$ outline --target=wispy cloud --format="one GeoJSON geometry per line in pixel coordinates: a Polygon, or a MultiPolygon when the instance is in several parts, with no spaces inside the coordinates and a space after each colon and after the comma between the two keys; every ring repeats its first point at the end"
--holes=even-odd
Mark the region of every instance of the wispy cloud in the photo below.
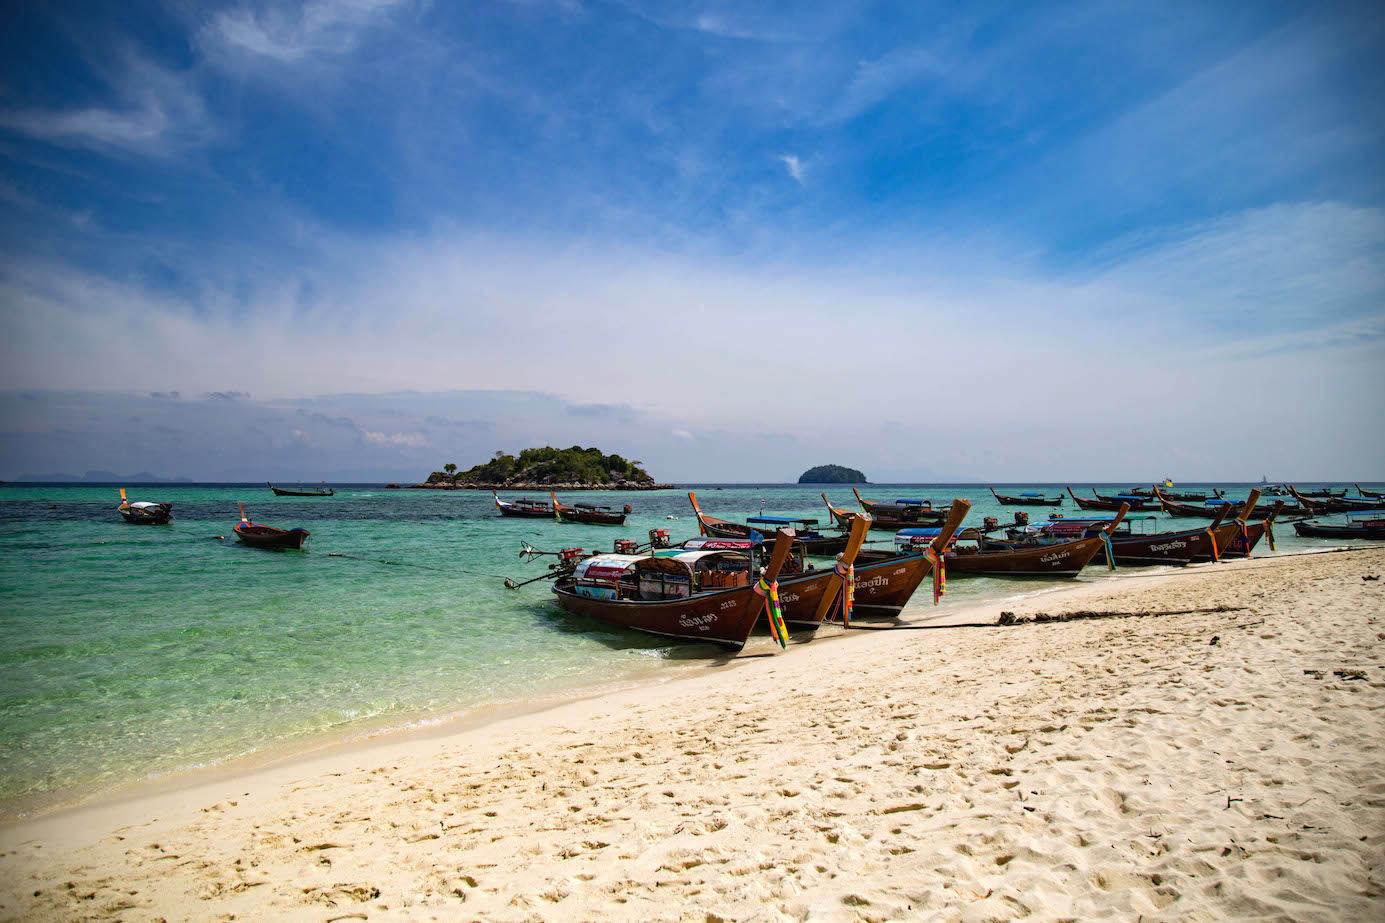
{"type": "Polygon", "coordinates": [[[120,64],[109,69],[108,78],[111,104],[70,108],[9,108],[0,110],[0,127],[52,144],[165,157],[207,142],[215,135],[215,125],[190,73],[171,70],[129,48],[116,56],[120,64]]]}
{"type": "Polygon", "coordinates": [[[412,5],[413,0],[312,0],[305,4],[260,4],[216,12],[205,26],[200,37],[203,48],[211,55],[228,54],[267,58],[290,64],[318,55],[344,55],[355,49],[369,31],[405,6],[412,5]]]}
{"type": "Polygon", "coordinates": [[[780,155],[780,158],[789,174],[795,181],[802,185],[804,181],[804,169],[797,155],[790,154],[780,155]]]}

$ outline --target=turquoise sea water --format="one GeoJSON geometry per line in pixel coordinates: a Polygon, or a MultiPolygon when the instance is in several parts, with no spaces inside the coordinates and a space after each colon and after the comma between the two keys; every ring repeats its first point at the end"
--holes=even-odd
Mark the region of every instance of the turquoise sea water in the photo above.
{"type": "MultiPolygon", "coordinates": [[[[275,498],[265,486],[129,486],[130,499],[172,501],[175,520],[165,528],[124,524],[114,487],[2,485],[0,489],[0,815],[10,817],[145,779],[244,758],[291,752],[385,728],[456,715],[490,705],[521,702],[724,657],[708,647],[674,645],[565,614],[554,605],[543,580],[514,592],[503,587],[502,576],[523,579],[543,572],[544,564],[518,561],[521,540],[549,550],[571,545],[610,551],[614,537],[644,538],[650,528],[669,528],[675,541],[697,534],[685,490],[583,494],[581,500],[635,508],[623,528],[498,517],[489,494],[346,487],[331,498],[275,498]],[[239,499],[257,522],[312,531],[310,552],[276,552],[247,548],[233,539],[239,499]]],[[[827,519],[817,488],[791,486],[694,486],[706,512],[730,520],[764,512],[827,519]]],[[[990,514],[1009,521],[1015,508],[1001,508],[982,487],[889,486],[862,491],[870,499],[969,497],[974,505],[968,523],[990,514]]],[[[1051,582],[953,578],[945,607],[1052,586],[1051,582]]],[[[1281,552],[1333,544],[1296,538],[1287,524],[1276,531],[1281,552]]],[[[850,489],[828,489],[837,506],[854,507],[850,489]]],[[[909,607],[915,615],[931,611],[931,599],[923,592],[909,607]]],[[[748,653],[772,651],[766,636],[752,638],[748,653]]],[[[1082,580],[1104,579],[1105,569],[1090,568],[1082,580]]],[[[1043,519],[1052,509],[1033,507],[1030,518],[1043,519]]]]}

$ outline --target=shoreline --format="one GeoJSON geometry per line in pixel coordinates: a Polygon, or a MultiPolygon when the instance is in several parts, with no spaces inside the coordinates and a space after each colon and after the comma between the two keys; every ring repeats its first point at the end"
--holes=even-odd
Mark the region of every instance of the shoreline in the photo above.
{"type": "Polygon", "coordinates": [[[484,732],[487,728],[539,716],[574,703],[588,702],[628,690],[663,686],[775,656],[786,657],[815,640],[819,646],[845,642],[855,636],[876,631],[1003,628],[1007,607],[1030,609],[1039,604],[1122,587],[1138,589],[1150,582],[1195,575],[1209,569],[1232,567],[1247,569],[1283,558],[1371,551],[1373,546],[1343,546],[1309,551],[1272,554],[1222,563],[1204,563],[1181,567],[1155,567],[1089,575],[1086,582],[1060,582],[1023,592],[998,594],[951,607],[937,608],[917,602],[926,596],[921,590],[897,627],[882,619],[845,629],[839,624],[827,624],[814,631],[792,631],[790,649],[782,652],[767,642],[765,631],[757,630],[751,643],[741,652],[663,660],[619,677],[554,690],[531,698],[490,701],[408,716],[394,715],[346,732],[329,731],[277,742],[262,750],[229,755],[205,764],[191,765],[102,787],[69,790],[50,799],[31,795],[11,802],[0,815],[0,838],[7,828],[89,810],[166,796],[315,761],[349,757],[355,753],[457,735],[484,732]]]}
{"type": "Polygon", "coordinates": [[[0,916],[71,919],[131,909],[185,919],[223,912],[264,919],[315,910],[404,919],[429,914],[507,919],[554,915],[638,919],[708,913],[739,920],[764,911],[852,919],[940,914],[1090,916],[1126,913],[1339,919],[1379,910],[1385,897],[1380,830],[1385,829],[1383,584],[1360,579],[1385,570],[1385,547],[1330,554],[1283,555],[1065,587],[1057,592],[959,607],[951,617],[975,620],[1072,608],[1189,612],[976,629],[846,632],[774,657],[755,653],[657,684],[644,683],[477,726],[409,734],[148,797],[81,807],[0,827],[0,869],[18,886],[0,900],[0,916]]]}

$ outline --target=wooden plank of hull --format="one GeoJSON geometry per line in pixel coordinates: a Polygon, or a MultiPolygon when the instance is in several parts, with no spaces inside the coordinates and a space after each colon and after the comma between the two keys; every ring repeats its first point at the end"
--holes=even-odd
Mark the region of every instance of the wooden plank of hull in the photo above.
{"type": "Polygon", "coordinates": [[[993,576],[1074,576],[1090,562],[1102,545],[1102,538],[1096,537],[1058,544],[995,552],[968,554],[947,553],[945,563],[947,573],[993,576]]]}
{"type": "Polygon", "coordinates": [[[611,624],[675,639],[713,643],[731,650],[742,650],[763,608],[763,600],[751,587],[737,588],[697,595],[686,599],[657,601],[627,601],[596,599],[578,595],[565,586],[570,580],[565,578],[554,585],[553,590],[558,603],[565,610],[611,624]]]}

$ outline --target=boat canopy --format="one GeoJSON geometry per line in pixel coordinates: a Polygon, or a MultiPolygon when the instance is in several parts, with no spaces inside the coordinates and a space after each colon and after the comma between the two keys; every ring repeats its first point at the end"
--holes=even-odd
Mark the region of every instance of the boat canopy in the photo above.
{"type": "Polygon", "coordinates": [[[817,525],[820,520],[807,518],[776,517],[762,516],[747,519],[747,523],[761,523],[771,525],[779,526],[800,524],[807,525],[817,525]]]}
{"type": "Polygon", "coordinates": [[[1124,500],[1143,501],[1149,498],[1131,494],[1117,494],[1115,499],[1124,500]]]}
{"type": "Polygon", "coordinates": [[[1019,496],[1024,497],[1037,498],[1045,496],[1045,494],[1037,492],[1022,492],[1019,496]]]}
{"type": "Polygon", "coordinates": [[[898,499],[894,502],[898,505],[916,505],[920,506],[930,502],[922,499],[898,499]]]}
{"type": "Polygon", "coordinates": [[[1228,504],[1228,503],[1232,502],[1220,497],[1215,497],[1211,498],[1204,499],[1204,504],[1211,506],[1228,504]]]}
{"type": "Polygon", "coordinates": [[[763,544],[765,540],[756,533],[757,538],[749,539],[734,539],[714,537],[710,537],[691,539],[683,543],[683,551],[714,550],[718,551],[735,550],[750,550],[763,544]]]}
{"type": "Polygon", "coordinates": [[[942,533],[942,529],[938,526],[933,528],[916,528],[899,530],[896,535],[900,537],[911,538],[935,538],[942,533]]]}
{"type": "Polygon", "coordinates": [[[1372,509],[1370,510],[1354,510],[1346,512],[1346,516],[1349,521],[1361,520],[1370,521],[1385,518],[1385,509],[1372,509]]]}
{"type": "Polygon", "coordinates": [[[619,554],[602,554],[585,559],[576,565],[574,576],[575,580],[616,581],[636,562],[644,559],[640,556],[619,554]]]}

